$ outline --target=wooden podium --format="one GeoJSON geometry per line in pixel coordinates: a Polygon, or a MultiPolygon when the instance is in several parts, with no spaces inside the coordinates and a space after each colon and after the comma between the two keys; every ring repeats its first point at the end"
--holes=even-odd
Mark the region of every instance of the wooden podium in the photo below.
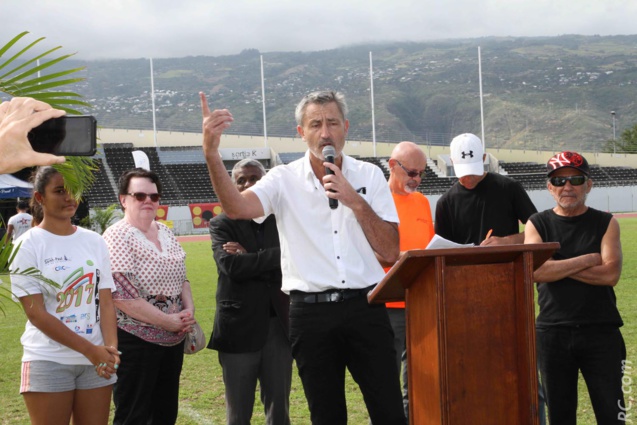
{"type": "Polygon", "coordinates": [[[533,271],[548,259],[559,246],[558,242],[536,244],[407,251],[368,297],[371,303],[406,300],[406,312],[410,423],[420,425],[456,425],[460,424],[489,425],[501,424],[538,425],[538,391],[535,343],[533,271]]]}

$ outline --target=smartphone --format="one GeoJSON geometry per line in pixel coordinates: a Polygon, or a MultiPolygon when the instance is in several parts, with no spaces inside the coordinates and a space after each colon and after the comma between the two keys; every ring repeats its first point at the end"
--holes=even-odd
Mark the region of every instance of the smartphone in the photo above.
{"type": "Polygon", "coordinates": [[[96,119],[92,116],[83,116],[65,116],[58,118],[49,119],[37,127],[33,128],[28,134],[28,139],[33,149],[38,152],[49,153],[62,156],[93,156],[96,152],[96,119]]]}

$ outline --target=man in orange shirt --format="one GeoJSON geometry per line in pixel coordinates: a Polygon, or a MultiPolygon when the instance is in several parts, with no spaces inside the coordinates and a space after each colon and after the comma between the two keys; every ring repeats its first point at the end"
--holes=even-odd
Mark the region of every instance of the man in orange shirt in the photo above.
{"type": "MultiPolygon", "coordinates": [[[[434,229],[429,200],[422,194],[416,190],[425,174],[426,164],[426,156],[419,146],[411,142],[401,142],[394,149],[388,162],[390,171],[388,183],[395,203],[399,218],[399,225],[400,247],[401,254],[408,250],[425,248],[434,235],[434,229]]],[[[398,368],[400,372],[402,363],[403,400],[405,416],[409,417],[408,395],[405,313],[405,302],[392,302],[386,304],[391,324],[395,334],[394,343],[397,355],[398,368]]],[[[386,272],[391,268],[392,264],[383,264],[386,272]]]]}

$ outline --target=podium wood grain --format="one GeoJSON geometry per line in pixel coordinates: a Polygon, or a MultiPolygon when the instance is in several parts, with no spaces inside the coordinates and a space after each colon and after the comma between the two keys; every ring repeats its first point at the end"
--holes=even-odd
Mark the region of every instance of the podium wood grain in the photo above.
{"type": "Polygon", "coordinates": [[[462,424],[483,425],[503,424],[534,425],[538,423],[538,396],[535,344],[533,270],[543,263],[560,245],[556,243],[408,251],[368,296],[370,302],[406,300],[410,422],[419,425],[439,424],[452,425],[462,424]]]}

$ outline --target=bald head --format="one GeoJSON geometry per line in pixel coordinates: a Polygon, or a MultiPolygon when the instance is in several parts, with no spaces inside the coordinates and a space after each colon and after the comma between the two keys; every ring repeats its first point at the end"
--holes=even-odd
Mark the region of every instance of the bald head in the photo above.
{"type": "Polygon", "coordinates": [[[419,146],[413,142],[405,141],[396,145],[389,160],[390,175],[389,182],[390,190],[394,193],[404,195],[415,192],[421,181],[421,174],[426,170],[426,156],[419,146]]]}

